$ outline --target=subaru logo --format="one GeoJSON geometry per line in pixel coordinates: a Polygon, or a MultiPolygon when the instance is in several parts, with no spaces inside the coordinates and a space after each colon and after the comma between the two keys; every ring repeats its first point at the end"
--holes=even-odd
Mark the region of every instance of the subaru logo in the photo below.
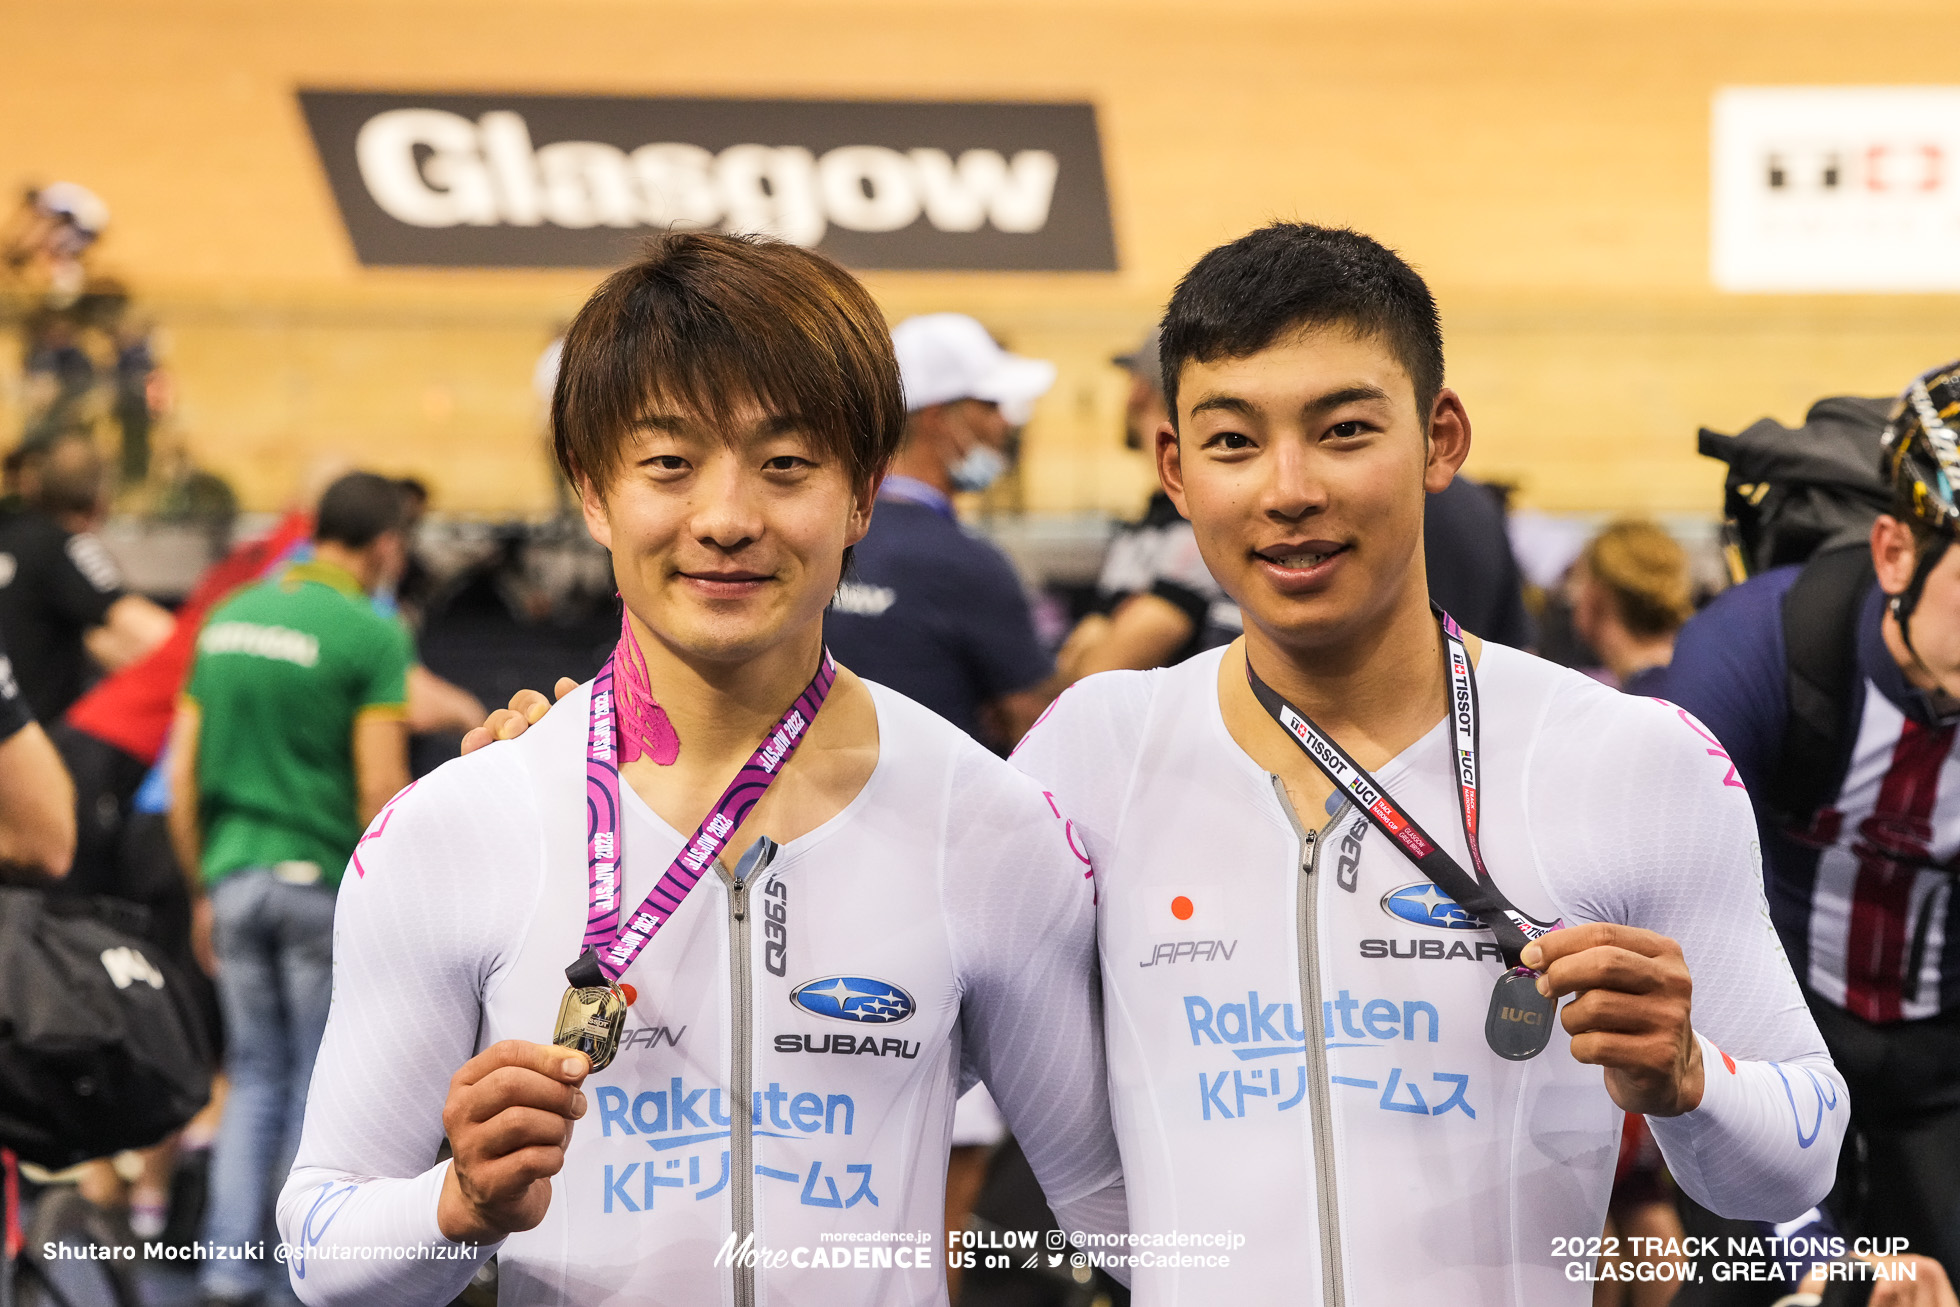
{"type": "Polygon", "coordinates": [[[902,989],[885,981],[857,976],[837,976],[806,982],[794,989],[790,996],[792,1003],[812,1015],[864,1024],[890,1024],[906,1020],[915,1010],[914,1000],[902,989]]]}
{"type": "Polygon", "coordinates": [[[1413,924],[1443,929],[1462,930],[1483,930],[1483,923],[1427,880],[1394,889],[1381,899],[1382,910],[1393,918],[1413,924]]]}

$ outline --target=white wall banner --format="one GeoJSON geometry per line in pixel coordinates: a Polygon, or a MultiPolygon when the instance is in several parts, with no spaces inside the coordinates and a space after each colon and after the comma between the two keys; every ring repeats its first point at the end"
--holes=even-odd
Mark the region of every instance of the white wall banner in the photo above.
{"type": "Polygon", "coordinates": [[[1719,289],[1737,292],[1960,292],[1960,87],[1765,87],[1724,89],[1715,96],[1712,125],[1711,275],[1719,289]]]}

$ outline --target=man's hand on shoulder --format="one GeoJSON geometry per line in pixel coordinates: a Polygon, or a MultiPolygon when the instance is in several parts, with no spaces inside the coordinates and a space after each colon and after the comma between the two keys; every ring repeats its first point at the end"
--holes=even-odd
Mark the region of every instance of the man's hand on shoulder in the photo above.
{"type": "Polygon", "coordinates": [[[506,1039],[472,1058],[453,1076],[441,1118],[454,1155],[439,1199],[438,1224],[444,1237],[457,1242],[491,1243],[541,1223],[551,1201],[551,1177],[562,1169],[574,1122],[586,1114],[586,1099],[580,1087],[590,1068],[585,1055],[549,1045],[506,1039]]]}
{"type": "Polygon", "coordinates": [[[1663,1117],[1682,1114],[1700,1106],[1704,1085],[1701,1052],[1690,1023],[1692,981],[1680,946],[1672,939],[1641,928],[1593,922],[1551,932],[1524,949],[1523,962],[1542,973],[1538,988],[1553,998],[1576,995],[1561,1011],[1561,1023],[1571,1037],[1571,1053],[1578,1062],[1603,1066],[1609,1096],[1625,1111],[1663,1117]]]}
{"type": "MultiPolygon", "coordinates": [[[[507,708],[492,711],[481,725],[469,731],[462,739],[460,752],[465,755],[493,742],[517,738],[546,714],[553,702],[537,691],[523,688],[511,697],[507,708]]],[[[561,699],[577,687],[578,683],[568,677],[560,677],[554,688],[554,699],[561,699]]]]}

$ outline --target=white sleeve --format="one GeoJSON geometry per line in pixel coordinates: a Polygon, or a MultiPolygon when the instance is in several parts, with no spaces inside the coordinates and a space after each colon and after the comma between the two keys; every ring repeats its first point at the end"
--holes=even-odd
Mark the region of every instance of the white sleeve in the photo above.
{"type": "Polygon", "coordinates": [[[1530,824],[1543,876],[1570,922],[1592,919],[1648,928],[1680,943],[1692,978],[1692,1023],[1701,1042],[1706,1086],[1700,1106],[1685,1115],[1648,1120],[1674,1177],[1695,1200],[1724,1218],[1784,1221],[1808,1210],[1830,1190],[1848,1117],[1848,1092],[1811,1017],[1768,915],[1753,808],[1720,743],[1685,711],[1662,701],[1591,693],[1576,703],[1567,691],[1549,709],[1568,718],[1555,735],[1559,756],[1536,759],[1530,774],[1546,778],[1531,797],[1547,814],[1530,824]]]}
{"type": "Polygon", "coordinates": [[[1058,806],[1027,779],[976,747],[956,762],[951,776],[955,801],[941,866],[948,931],[963,986],[961,1029],[963,1077],[984,1081],[1019,1141],[1060,1224],[1067,1229],[1119,1235],[1129,1228],[1121,1168],[1109,1107],[1094,918],[1094,883],[1087,857],[1071,844],[1069,827],[1058,806]]]}
{"type": "Polygon", "coordinates": [[[1073,825],[1077,840],[1093,864],[1102,860],[1123,817],[1134,771],[1137,741],[1150,709],[1153,679],[1163,673],[1124,670],[1092,674],[1064,691],[1017,746],[1009,761],[1051,795],[1073,825]]]}
{"type": "Polygon", "coordinates": [[[364,834],[339,892],[334,930],[332,1006],[313,1077],[295,1166],[279,1197],[277,1218],[294,1292],[311,1307],[341,1304],[444,1307],[461,1291],[498,1245],[467,1247],[446,1240],[437,1225],[437,1205],[448,1163],[435,1161],[444,1137],[441,1113],[452,1074],[475,1054],[483,998],[534,909],[542,851],[521,764],[507,747],[449,764],[396,797],[364,834]]]}

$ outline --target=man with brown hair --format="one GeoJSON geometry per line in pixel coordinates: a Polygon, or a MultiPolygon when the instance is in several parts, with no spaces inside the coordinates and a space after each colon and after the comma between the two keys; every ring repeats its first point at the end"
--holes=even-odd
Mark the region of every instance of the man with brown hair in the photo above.
{"type": "Polygon", "coordinates": [[[1042,789],[925,709],[836,665],[823,645],[823,616],[904,425],[898,372],[879,312],[861,286],[822,256],[772,241],[677,233],[601,285],[569,329],[553,404],[554,445],[595,539],[610,550],[625,611],[619,647],[591,686],[570,692],[521,742],[451,762],[390,804],[357,848],[340,904],[333,1007],[298,1162],[279,1204],[296,1289],[309,1304],[447,1304],[493,1251],[505,1301],[867,1303],[944,1301],[939,1225],[953,1100],[977,1078],[991,1085],[1064,1224],[1104,1232],[1124,1226],[1126,1205],[1107,1105],[1093,939],[1093,880],[1042,789]]]}

